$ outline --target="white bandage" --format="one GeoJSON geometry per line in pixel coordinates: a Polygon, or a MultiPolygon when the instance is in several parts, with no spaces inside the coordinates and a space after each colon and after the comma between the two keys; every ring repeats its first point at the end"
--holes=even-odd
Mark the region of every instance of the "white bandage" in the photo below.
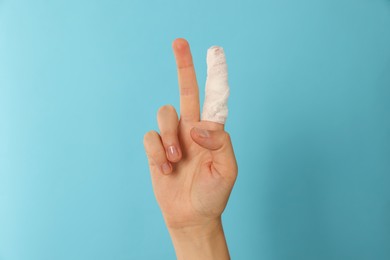
{"type": "Polygon", "coordinates": [[[226,60],[224,51],[222,47],[214,46],[209,48],[207,54],[207,77],[205,91],[205,99],[203,107],[202,116],[202,120],[210,121],[218,123],[224,124],[227,118],[228,113],[228,109],[227,104],[229,93],[228,76],[226,60]]]}

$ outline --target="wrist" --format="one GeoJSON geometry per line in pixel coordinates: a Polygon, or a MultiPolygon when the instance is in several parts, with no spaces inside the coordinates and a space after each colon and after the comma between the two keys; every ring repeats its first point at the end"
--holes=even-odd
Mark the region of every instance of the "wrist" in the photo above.
{"type": "Polygon", "coordinates": [[[175,248],[176,254],[178,260],[185,259],[202,259],[206,260],[211,259],[217,259],[221,260],[230,259],[227,247],[222,224],[221,217],[208,221],[201,224],[178,227],[167,227],[171,236],[172,241],[175,248]]]}

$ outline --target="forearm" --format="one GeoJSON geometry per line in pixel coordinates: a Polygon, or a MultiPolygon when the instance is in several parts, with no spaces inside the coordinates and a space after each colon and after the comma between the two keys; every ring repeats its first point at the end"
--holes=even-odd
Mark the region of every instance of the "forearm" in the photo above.
{"type": "Polygon", "coordinates": [[[212,260],[216,259],[221,260],[226,260],[230,259],[222,225],[221,219],[211,221],[205,225],[182,228],[170,229],[169,230],[176,253],[177,259],[180,260],[212,260]]]}

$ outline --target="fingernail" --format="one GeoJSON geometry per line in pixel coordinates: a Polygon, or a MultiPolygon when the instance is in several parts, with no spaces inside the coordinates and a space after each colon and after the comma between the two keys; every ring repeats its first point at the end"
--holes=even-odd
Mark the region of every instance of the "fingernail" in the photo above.
{"type": "Polygon", "coordinates": [[[164,162],[166,163],[163,163],[161,167],[164,174],[169,174],[171,171],[171,167],[169,163],[168,162],[164,162]]]}
{"type": "Polygon", "coordinates": [[[178,157],[179,155],[178,151],[176,147],[172,145],[173,146],[169,146],[168,149],[168,153],[171,159],[174,159],[178,157]]]}
{"type": "Polygon", "coordinates": [[[206,130],[195,127],[194,130],[196,131],[197,135],[203,138],[208,138],[209,136],[209,132],[206,130]]]}

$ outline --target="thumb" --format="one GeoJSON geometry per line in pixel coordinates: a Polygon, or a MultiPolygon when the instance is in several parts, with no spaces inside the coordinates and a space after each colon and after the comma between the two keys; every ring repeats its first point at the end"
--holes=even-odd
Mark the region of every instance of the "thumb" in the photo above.
{"type": "Polygon", "coordinates": [[[216,170],[223,175],[225,174],[237,174],[237,165],[231,141],[229,134],[223,130],[208,130],[195,127],[190,130],[191,137],[195,143],[204,148],[209,150],[212,154],[213,164],[216,170]]]}

